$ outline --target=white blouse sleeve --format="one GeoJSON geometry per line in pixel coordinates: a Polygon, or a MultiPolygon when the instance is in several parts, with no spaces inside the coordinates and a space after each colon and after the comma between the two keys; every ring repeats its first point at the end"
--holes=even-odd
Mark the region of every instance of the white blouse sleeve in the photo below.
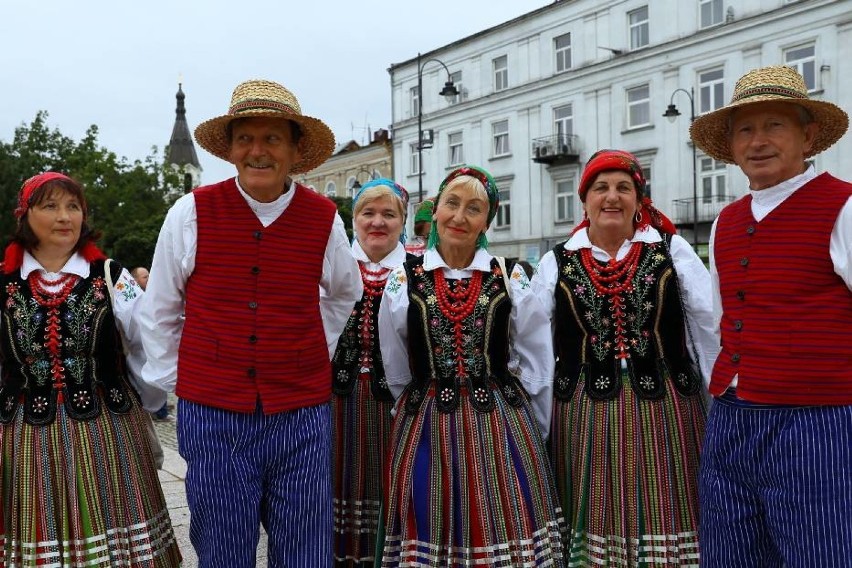
{"type": "Polygon", "coordinates": [[[128,377],[136,391],[140,394],[144,408],[150,412],[154,412],[161,408],[166,401],[166,392],[142,380],[141,374],[145,361],[145,357],[138,320],[138,310],[141,304],[139,301],[144,293],[126,269],[123,268],[119,277],[113,284],[112,306],[116,324],[122,337],[123,345],[127,366],[128,377]]]}
{"type": "Polygon", "coordinates": [[[713,307],[713,294],[710,274],[704,264],[691,247],[681,236],[673,235],[670,250],[677,275],[685,313],[686,337],[688,348],[699,365],[706,387],[709,383],[713,365],[720,350],[718,331],[714,322],[713,307]]]}
{"type": "Polygon", "coordinates": [[[399,399],[406,386],[411,382],[411,374],[408,355],[408,342],[407,315],[409,303],[407,288],[407,276],[404,268],[400,266],[394,270],[388,277],[379,310],[378,325],[380,345],[385,374],[388,386],[395,399],[399,399]]]}
{"type": "Polygon", "coordinates": [[[510,316],[509,336],[511,359],[517,358],[520,374],[520,381],[531,398],[533,410],[544,438],[548,436],[551,417],[553,381],[555,364],[550,321],[550,316],[534,292],[523,268],[516,263],[509,279],[512,305],[510,316]]]}

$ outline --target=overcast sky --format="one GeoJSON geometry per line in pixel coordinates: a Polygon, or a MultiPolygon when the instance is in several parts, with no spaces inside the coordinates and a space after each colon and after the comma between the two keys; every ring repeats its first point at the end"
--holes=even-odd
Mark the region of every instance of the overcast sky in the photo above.
{"type": "MultiPolygon", "coordinates": [[[[147,0],[140,2],[93,0],[2,0],[0,7],[0,140],[10,142],[17,126],[30,123],[40,109],[49,112],[49,126],[78,141],[92,123],[99,127],[99,142],[108,149],[131,160],[144,158],[156,145],[161,153],[172,132],[178,78],[182,76],[190,130],[204,120],[226,113],[232,89],[245,79],[266,78],[279,82],[296,94],[304,113],[325,120],[339,140],[363,140],[367,124],[373,131],[389,125],[391,118],[388,67],[546,5],[550,0],[434,0],[419,3],[406,0],[326,1],[280,1],[226,2],[219,0],[147,0]]],[[[234,168],[197,147],[205,184],[233,175],[234,168]]]]}

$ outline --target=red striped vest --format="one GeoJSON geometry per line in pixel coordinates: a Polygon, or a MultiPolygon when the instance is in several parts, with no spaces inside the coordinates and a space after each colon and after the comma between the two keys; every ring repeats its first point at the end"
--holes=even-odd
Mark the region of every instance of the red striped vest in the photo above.
{"type": "Polygon", "coordinates": [[[324,256],[336,209],[331,201],[296,183],[292,200],[282,215],[265,229],[231,180],[196,189],[194,193],[197,215],[198,237],[195,268],[186,285],[185,323],[179,350],[177,395],[193,402],[239,412],[254,412],[259,398],[265,414],[269,414],[327,402],[331,396],[329,355],[319,307],[319,288],[324,256]]]}
{"type": "Polygon", "coordinates": [[[751,197],[747,196],[725,208],[720,215],[715,233],[714,256],[719,275],[723,314],[721,322],[722,350],[714,366],[709,392],[718,397],[734,377],[738,373],[737,395],[744,399],[758,403],[809,405],[852,405],[852,294],[834,270],[829,251],[830,237],[840,211],[852,193],[852,185],[824,173],[798,190],[758,223],[751,214],[751,197]]]}

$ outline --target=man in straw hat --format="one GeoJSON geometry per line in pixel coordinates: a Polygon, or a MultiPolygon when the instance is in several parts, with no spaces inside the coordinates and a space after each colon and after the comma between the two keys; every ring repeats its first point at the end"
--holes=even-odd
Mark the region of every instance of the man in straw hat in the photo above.
{"type": "Polygon", "coordinates": [[[147,358],[145,379],[179,395],[177,435],[181,454],[187,462],[186,489],[191,516],[190,537],[202,567],[254,567],[260,522],[268,533],[269,565],[316,567],[331,564],[332,522],[330,462],[331,356],[353,306],[362,294],[361,277],[333,202],[292,181],[291,175],[312,170],[332,155],[334,135],[322,121],[302,114],[296,96],[277,83],[256,79],[236,86],[228,113],[200,124],[195,131],[196,141],[209,152],[235,165],[238,177],[200,188],[178,200],[168,213],[158,240],[141,317],[147,358]]]}
{"type": "Polygon", "coordinates": [[[793,69],[781,66],[751,70],[738,81],[730,104],[696,119],[691,129],[692,141],[711,157],[739,166],[749,180],[750,192],[721,211],[711,234],[710,257],[722,349],[713,369],[710,391],[716,399],[708,419],[700,473],[700,541],[702,566],[848,566],[852,559],[852,267],[852,185],[824,173],[819,175],[805,161],[833,145],[848,129],[848,114],[832,103],[810,99],[802,77],[793,69]]]}

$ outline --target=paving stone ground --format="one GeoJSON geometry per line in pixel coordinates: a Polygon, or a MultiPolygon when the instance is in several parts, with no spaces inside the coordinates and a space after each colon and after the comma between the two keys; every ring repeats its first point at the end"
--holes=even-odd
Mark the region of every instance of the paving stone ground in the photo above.
{"type": "MultiPolygon", "coordinates": [[[[186,497],[184,481],[186,477],[186,464],[178,452],[175,422],[159,422],[155,421],[154,424],[164,452],[164,466],[159,472],[159,477],[170,515],[176,538],[183,556],[182,568],[197,568],[198,560],[189,538],[189,513],[186,497]]],[[[257,567],[265,567],[267,563],[267,552],[266,536],[261,528],[261,536],[257,552],[257,567]]],[[[169,404],[177,404],[174,396],[170,395],[169,404]]]]}

